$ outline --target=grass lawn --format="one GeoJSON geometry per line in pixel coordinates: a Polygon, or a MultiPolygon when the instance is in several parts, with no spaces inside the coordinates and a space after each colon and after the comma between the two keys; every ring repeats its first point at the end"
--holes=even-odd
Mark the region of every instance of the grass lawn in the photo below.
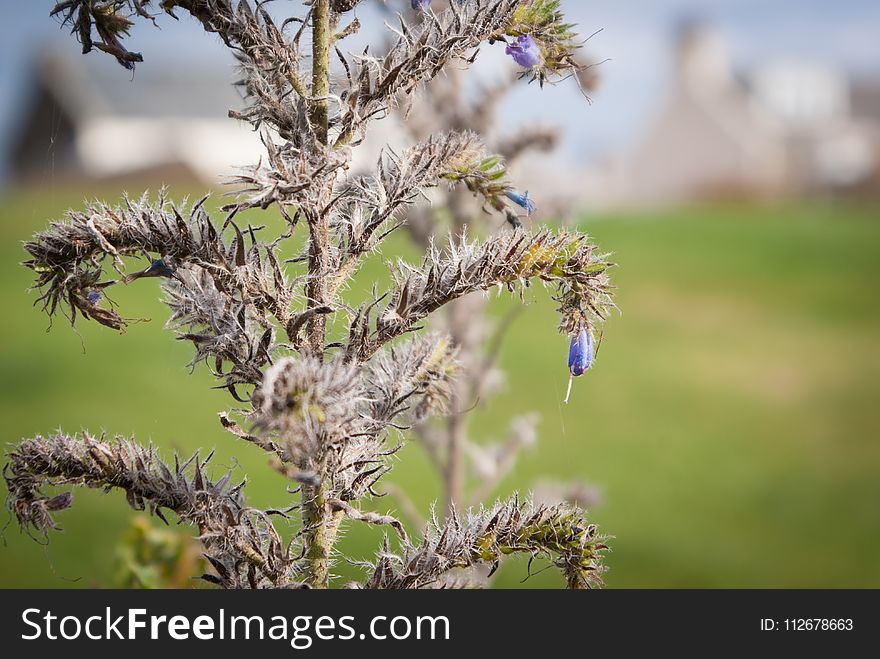
{"type": "MultiPolygon", "coordinates": [[[[566,380],[567,339],[556,333],[553,305],[540,285],[525,293],[529,304],[510,332],[501,357],[509,376],[505,392],[474,411],[474,428],[482,438],[502,434],[513,411],[535,410],[541,414],[540,443],[499,488],[498,495],[526,489],[538,478],[587,479],[602,486],[606,503],[590,514],[614,538],[607,579],[609,587],[819,587],[880,586],[880,303],[880,226],[878,208],[811,206],[776,208],[719,208],[585,218],[584,227],[620,264],[614,274],[622,314],[610,319],[594,370],[576,382],[570,406],[561,406],[566,380]]],[[[167,449],[217,448],[216,468],[233,465],[250,476],[247,491],[255,505],[284,505],[286,482],[266,466],[266,456],[222,431],[215,414],[230,403],[226,393],[209,389],[211,380],[203,368],[187,374],[190,349],[161,329],[166,317],[155,280],[143,280],[115,294],[126,316],[153,319],[130,327],[124,336],[93,324],[79,323],[80,337],[59,317],[48,335],[46,318],[30,306],[20,243],[69,206],[79,206],[80,194],[49,190],[0,198],[0,300],[4,314],[0,369],[0,415],[5,443],[58,429],[131,434],[167,449]]],[[[76,587],[111,584],[115,547],[133,515],[120,492],[76,491],[74,507],[59,516],[65,530],[44,547],[21,535],[13,521],[6,530],[0,552],[0,586],[76,587]]],[[[404,448],[391,478],[425,508],[437,495],[437,479],[416,444],[404,448]]],[[[381,539],[381,530],[352,526],[341,546],[352,559],[366,559],[381,539]]],[[[498,585],[519,586],[527,569],[521,560],[503,568],[498,585]]],[[[382,274],[382,258],[373,258],[352,290],[352,296],[382,274]]],[[[529,579],[524,586],[554,586],[560,583],[551,570],[529,579]]],[[[514,301],[501,297],[492,308],[499,314],[514,301]]],[[[346,579],[358,576],[358,569],[342,563],[346,579]]],[[[386,256],[403,243],[388,245],[386,256]]]]}

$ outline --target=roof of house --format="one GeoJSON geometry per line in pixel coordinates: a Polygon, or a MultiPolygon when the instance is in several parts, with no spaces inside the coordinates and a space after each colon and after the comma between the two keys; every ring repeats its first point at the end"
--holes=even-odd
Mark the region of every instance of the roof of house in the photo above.
{"type": "Polygon", "coordinates": [[[234,172],[236,167],[256,160],[261,152],[260,138],[249,125],[228,119],[229,109],[240,109],[245,104],[240,88],[233,85],[237,75],[232,61],[226,58],[211,62],[187,62],[185,66],[159,57],[139,65],[133,75],[110,58],[99,53],[84,56],[74,50],[48,51],[34,62],[32,99],[12,149],[13,175],[24,181],[44,171],[47,149],[52,153],[53,173],[69,170],[73,175],[102,178],[164,169],[168,172],[182,171],[179,165],[197,174],[201,180],[211,183],[234,172]]]}

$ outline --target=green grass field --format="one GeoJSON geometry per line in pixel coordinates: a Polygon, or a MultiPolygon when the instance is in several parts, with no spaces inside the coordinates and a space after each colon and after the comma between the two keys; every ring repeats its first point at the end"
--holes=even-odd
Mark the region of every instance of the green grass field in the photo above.
{"type": "MultiPolygon", "coordinates": [[[[498,495],[526,489],[539,477],[582,478],[602,485],[606,503],[590,514],[613,539],[607,582],[610,587],[880,587],[880,306],[876,290],[880,279],[880,214],[878,208],[815,206],[778,208],[720,208],[586,218],[583,226],[620,264],[614,274],[622,314],[609,320],[595,368],[575,384],[572,405],[561,406],[566,380],[567,340],[557,333],[552,303],[540,285],[527,291],[528,306],[510,332],[501,357],[509,376],[506,392],[474,411],[474,429],[482,438],[501,433],[512,413],[532,409],[541,414],[540,444],[499,487],[498,495]]],[[[237,464],[249,477],[249,496],[256,505],[284,505],[286,484],[256,448],[240,445],[220,428],[215,414],[229,403],[226,393],[213,390],[205,369],[187,374],[190,349],[161,329],[166,317],[155,280],[144,280],[115,294],[127,316],[152,318],[120,335],[99,326],[79,323],[81,338],[59,317],[48,335],[46,318],[32,307],[19,243],[82,195],[50,190],[0,199],[0,299],[4,315],[0,370],[0,415],[5,443],[58,428],[131,434],[169,449],[217,448],[216,468],[237,464]]],[[[121,494],[77,490],[73,508],[59,516],[65,530],[44,547],[21,535],[14,521],[6,529],[0,553],[0,586],[78,587],[111,584],[115,547],[133,515],[121,494]]],[[[403,449],[391,478],[425,508],[437,495],[437,479],[416,444],[403,449]]],[[[366,559],[381,539],[381,530],[354,526],[346,534],[341,548],[353,559],[366,559]]],[[[527,566],[520,561],[503,568],[498,585],[519,587],[527,566]]],[[[383,271],[381,257],[369,263],[352,294],[383,271]]],[[[560,585],[551,570],[522,583],[526,587],[560,585]]],[[[503,298],[492,305],[499,314],[513,301],[503,298]]],[[[342,564],[346,579],[358,575],[357,568],[342,564]]]]}

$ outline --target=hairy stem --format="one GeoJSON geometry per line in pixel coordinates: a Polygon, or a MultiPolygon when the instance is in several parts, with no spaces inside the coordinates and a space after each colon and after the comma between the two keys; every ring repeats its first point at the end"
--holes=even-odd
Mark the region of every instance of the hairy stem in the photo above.
{"type": "Polygon", "coordinates": [[[303,518],[306,550],[305,555],[309,565],[305,582],[313,588],[328,588],[333,548],[344,511],[332,511],[328,503],[328,483],[326,477],[326,466],[322,464],[321,473],[324,477],[318,486],[303,486],[303,518]]]}
{"type": "MultiPolygon", "coordinates": [[[[330,44],[330,13],[329,0],[315,0],[312,9],[312,87],[313,105],[310,118],[317,137],[321,144],[326,145],[328,141],[328,99],[330,76],[329,54],[330,44]]],[[[326,271],[329,253],[329,234],[327,212],[317,209],[313,217],[309,218],[310,235],[309,256],[308,262],[310,279],[306,291],[310,306],[323,306],[327,303],[328,292],[326,271]]],[[[315,314],[307,323],[308,344],[313,354],[321,358],[324,351],[326,324],[326,314],[315,314]]]]}
{"type": "MultiPolygon", "coordinates": [[[[329,298],[326,273],[329,256],[329,233],[327,217],[323,215],[309,220],[310,230],[310,239],[308,261],[310,279],[306,286],[306,292],[309,308],[326,307],[329,298]]],[[[326,330],[326,314],[316,313],[309,318],[306,325],[307,342],[310,352],[318,358],[323,360],[326,330]]]]}
{"type": "MultiPolygon", "coordinates": [[[[306,540],[306,557],[308,564],[306,583],[315,588],[325,588],[329,586],[331,556],[343,512],[331,512],[327,504],[328,490],[328,476],[325,462],[319,466],[318,474],[321,482],[316,486],[302,486],[302,511],[306,540]]],[[[315,0],[312,7],[312,87],[313,105],[310,119],[318,140],[326,146],[328,140],[328,99],[330,75],[329,55],[330,45],[330,11],[329,0],[315,0]]],[[[309,219],[310,239],[308,264],[310,280],[306,288],[310,306],[324,306],[328,297],[326,272],[329,253],[329,237],[327,212],[319,211],[309,219]]],[[[308,344],[312,353],[319,358],[323,358],[326,330],[326,314],[314,314],[307,323],[308,344]]]]}
{"type": "Polygon", "coordinates": [[[329,74],[330,65],[329,61],[330,43],[330,13],[329,0],[314,0],[312,10],[312,88],[313,104],[311,112],[311,122],[319,141],[323,144],[327,144],[328,140],[329,74]]]}

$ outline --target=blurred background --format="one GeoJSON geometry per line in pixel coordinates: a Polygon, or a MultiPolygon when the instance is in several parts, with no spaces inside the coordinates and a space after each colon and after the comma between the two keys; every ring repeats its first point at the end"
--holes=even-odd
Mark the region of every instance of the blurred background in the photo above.
{"type": "MultiPolygon", "coordinates": [[[[528,489],[538,477],[588,481],[601,493],[589,515],[614,537],[606,582],[611,587],[880,587],[880,258],[880,6],[866,0],[656,0],[650,3],[563,0],[563,8],[585,36],[599,82],[587,102],[573,83],[542,90],[524,85],[503,101],[499,131],[538,122],[562,128],[561,150],[518,163],[514,177],[539,205],[563,201],[577,207],[576,222],[613,256],[620,314],[610,318],[594,369],[575,383],[572,403],[563,407],[568,340],[556,332],[553,305],[540,285],[527,291],[527,307],[510,329],[500,357],[508,378],[503,393],[473,410],[474,434],[489,440],[523,409],[540,413],[539,442],[498,487],[497,496],[528,489]]],[[[256,448],[236,444],[215,419],[229,403],[202,368],[189,375],[190,349],[161,329],[167,316],[154,281],[120,290],[117,300],[128,315],[152,319],[131,326],[124,336],[83,322],[73,332],[61,318],[47,335],[47,319],[33,307],[20,243],[87,197],[114,200],[168,183],[174,199],[220,190],[219,177],[260,156],[259,138],[225,116],[240,104],[232,58],[192,20],[160,17],[160,30],[136,25],[128,45],[146,58],[133,75],[102,54],[80,55],[77,43],[48,14],[53,3],[0,0],[0,301],[5,312],[0,358],[0,406],[6,443],[60,428],[124,434],[182,451],[217,447],[216,465],[249,475],[248,493],[256,505],[277,506],[286,484],[256,448]]],[[[128,509],[121,494],[77,490],[73,508],[60,516],[65,530],[44,547],[7,524],[0,549],[1,586],[78,587],[130,584],[131,538],[151,537],[152,522],[128,509]]],[[[439,496],[439,483],[419,445],[406,445],[390,478],[424,510],[439,496]]],[[[368,559],[382,531],[353,527],[341,547],[354,560],[368,559]]],[[[553,570],[525,580],[524,561],[504,567],[497,586],[558,586],[553,570]]],[[[377,144],[399,141],[402,130],[390,120],[379,125],[355,164],[375,161],[377,144]]],[[[385,16],[368,1],[358,14],[365,28],[347,47],[352,51],[378,34],[385,16]]],[[[387,276],[382,256],[369,261],[349,295],[354,299],[387,276]]],[[[497,47],[479,59],[473,80],[489,82],[508,61],[497,47]]],[[[160,537],[153,548],[191,563],[191,552],[160,537]]],[[[382,252],[417,257],[402,236],[382,252]]],[[[494,299],[491,312],[501,317],[517,300],[494,299]]],[[[342,562],[339,572],[354,578],[358,569],[342,562]]]]}

